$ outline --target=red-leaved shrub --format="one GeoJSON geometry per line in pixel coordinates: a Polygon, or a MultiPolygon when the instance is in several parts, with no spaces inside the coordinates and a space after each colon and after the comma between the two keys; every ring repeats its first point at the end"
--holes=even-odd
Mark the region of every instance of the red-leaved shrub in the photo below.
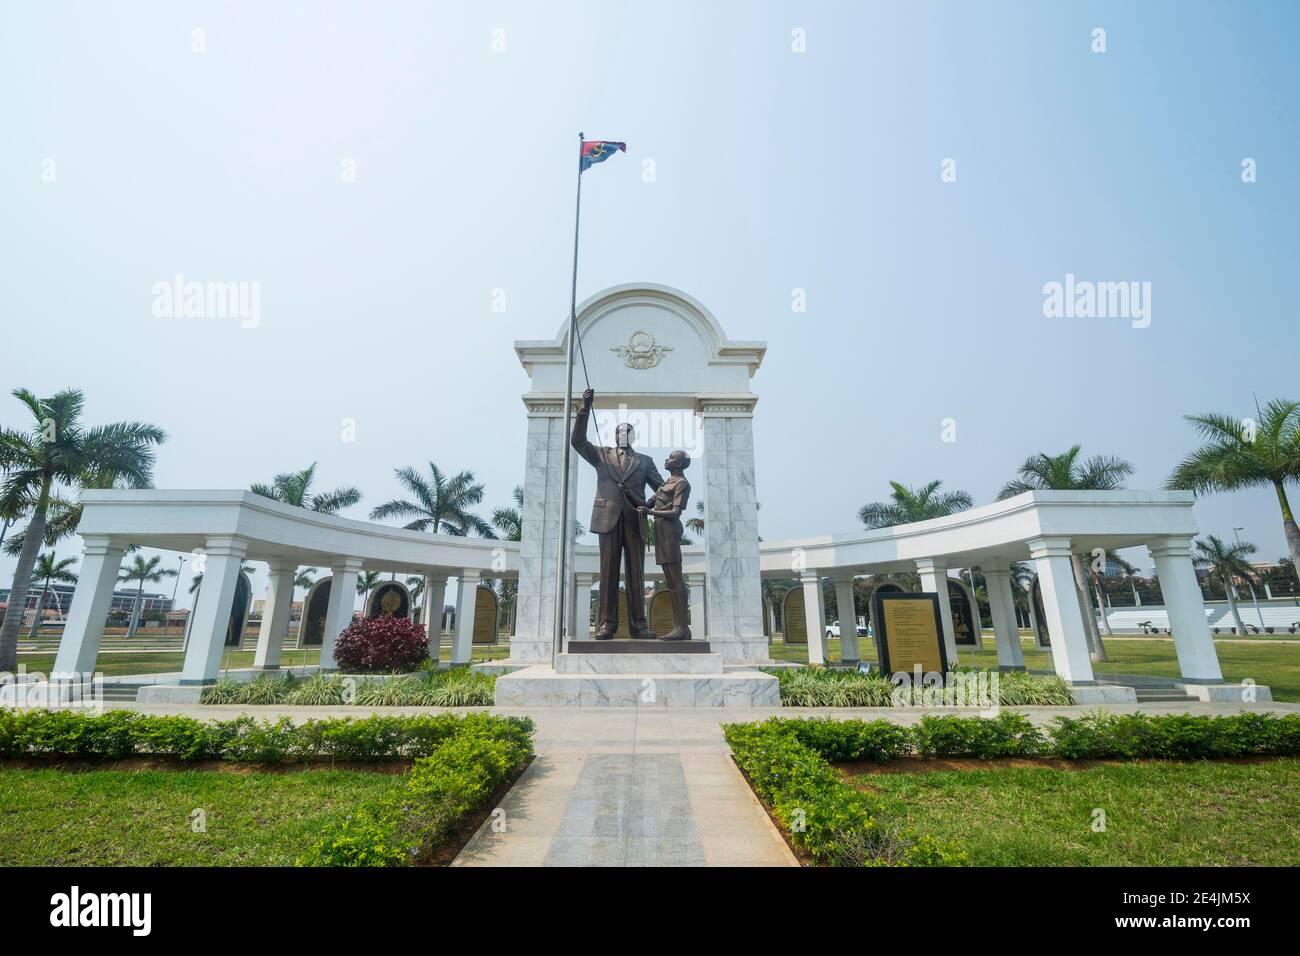
{"type": "Polygon", "coordinates": [[[387,616],[356,620],[340,634],[335,644],[334,655],[341,670],[352,672],[398,672],[418,669],[428,655],[428,642],[424,627],[407,619],[387,616]]]}

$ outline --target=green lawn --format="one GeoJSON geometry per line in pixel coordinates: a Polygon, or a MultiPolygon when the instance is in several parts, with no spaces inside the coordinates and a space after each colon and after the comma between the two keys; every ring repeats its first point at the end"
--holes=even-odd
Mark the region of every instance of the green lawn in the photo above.
{"type": "MultiPolygon", "coordinates": [[[[1271,688],[1275,700],[1300,702],[1300,642],[1262,641],[1251,643],[1235,643],[1218,641],[1215,645],[1225,679],[1235,681],[1250,678],[1271,688]]],[[[1098,674],[1117,673],[1172,677],[1180,676],[1172,637],[1164,637],[1141,640],[1113,639],[1105,642],[1110,659],[1109,663],[1093,666],[1098,674]]],[[[800,662],[807,662],[807,645],[790,645],[774,642],[769,646],[773,659],[800,662]]],[[[1031,639],[1022,636],[1022,646],[1027,667],[1031,669],[1051,669],[1049,654],[1035,647],[1031,639]]],[[[997,657],[992,635],[986,633],[983,648],[974,655],[976,664],[986,667],[997,667],[997,657]]],[[[866,660],[876,660],[874,644],[870,638],[859,638],[860,649],[866,660]]],[[[832,661],[840,658],[840,641],[833,639],[828,642],[827,653],[832,661]]],[[[960,648],[961,664],[972,663],[972,649],[960,648]]]]}
{"type": "Polygon", "coordinates": [[[282,773],[168,769],[158,770],[88,769],[80,767],[18,769],[0,768],[0,866],[53,866],[288,865],[324,832],[326,824],[366,801],[400,791],[406,775],[365,770],[296,770],[282,773]],[[194,833],[190,815],[198,808],[206,813],[206,832],[194,833]]]}
{"type": "Polygon", "coordinates": [[[919,832],[951,838],[968,853],[973,866],[1153,866],[1294,865],[1300,846],[1300,760],[1280,759],[1252,764],[1217,762],[1115,764],[1079,769],[1001,767],[988,769],[923,772],[867,773],[854,779],[884,795],[892,810],[919,832]],[[1093,832],[1094,810],[1105,810],[1105,832],[1093,832]]]}

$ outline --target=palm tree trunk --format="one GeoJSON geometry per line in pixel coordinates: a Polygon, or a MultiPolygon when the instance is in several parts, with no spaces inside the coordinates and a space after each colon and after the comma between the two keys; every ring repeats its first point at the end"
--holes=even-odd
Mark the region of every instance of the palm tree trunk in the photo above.
{"type": "Polygon", "coordinates": [[[1086,637],[1089,645],[1090,659],[1095,662],[1107,662],[1108,658],[1097,627],[1096,618],[1092,608],[1088,585],[1082,559],[1079,555],[1072,555],[1072,565],[1077,590],[1081,599],[1086,637]]]}
{"type": "Polygon", "coordinates": [[[1105,611],[1106,606],[1101,589],[1099,584],[1094,579],[1094,589],[1099,611],[1101,615],[1101,623],[1104,634],[1108,636],[1114,635],[1112,629],[1109,623],[1108,616],[1105,611]]]}
{"type": "Polygon", "coordinates": [[[14,572],[8,603],[3,623],[0,627],[0,672],[15,673],[17,666],[17,641],[20,625],[25,609],[33,571],[38,553],[43,543],[50,486],[48,479],[43,485],[31,519],[26,530],[23,545],[14,572]]]}
{"type": "Polygon", "coordinates": [[[37,637],[43,615],[44,603],[47,591],[48,591],[49,577],[47,576],[45,580],[37,603],[36,612],[29,634],[29,639],[34,641],[37,637]]]}
{"type": "Polygon", "coordinates": [[[1233,586],[1230,577],[1225,574],[1225,592],[1230,612],[1235,625],[1236,633],[1243,636],[1246,633],[1244,624],[1240,615],[1233,592],[1233,586]]]}
{"type": "Polygon", "coordinates": [[[1283,484],[1279,481],[1275,486],[1283,518],[1285,534],[1294,568],[1300,573],[1300,530],[1289,504],[1288,498],[1283,484]]]}
{"type": "Polygon", "coordinates": [[[136,632],[142,601],[143,578],[141,579],[137,589],[137,594],[133,602],[131,615],[128,626],[126,638],[130,639],[134,637],[136,632]]]}

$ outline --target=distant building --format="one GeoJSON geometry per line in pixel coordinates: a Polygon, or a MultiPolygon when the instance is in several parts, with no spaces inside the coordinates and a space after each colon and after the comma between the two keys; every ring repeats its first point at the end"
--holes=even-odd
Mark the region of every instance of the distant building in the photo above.
{"type": "MultiPolygon", "coordinates": [[[[45,594],[44,610],[54,610],[58,614],[66,615],[70,607],[75,585],[51,583],[45,594]]],[[[145,592],[140,595],[142,613],[155,611],[170,612],[172,608],[172,599],[164,594],[145,592]]],[[[110,612],[130,612],[138,593],[133,589],[120,589],[113,592],[110,612]]],[[[36,608],[42,590],[40,582],[32,582],[27,595],[26,609],[31,610],[36,608]]],[[[0,590],[0,602],[7,606],[11,589],[4,588],[0,590]]]]}

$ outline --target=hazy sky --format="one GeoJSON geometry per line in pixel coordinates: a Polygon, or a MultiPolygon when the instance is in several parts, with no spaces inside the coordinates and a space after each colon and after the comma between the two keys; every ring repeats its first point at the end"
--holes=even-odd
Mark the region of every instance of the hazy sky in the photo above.
{"type": "MultiPolygon", "coordinates": [[[[628,142],[628,151],[587,173],[579,297],[630,280],[676,285],[709,306],[732,338],[767,340],[755,425],[760,530],[765,539],[854,530],[859,506],[885,496],[889,478],[916,485],[937,477],[987,503],[1028,454],[1081,444],[1134,462],[1133,488],[1157,488],[1196,438],[1180,415],[1209,409],[1248,415],[1253,397],[1295,396],[1296,177],[1297,5],[1286,3],[633,3],[5,3],[0,21],[0,284],[4,297],[3,390],[84,388],[91,422],[143,418],[168,430],[156,473],[160,488],[234,488],[318,461],[323,487],[355,483],[366,495],[353,517],[396,494],[395,465],[470,469],[488,485],[484,515],[523,480],[526,377],[511,348],[514,339],[551,337],[568,311],[576,133],[628,142]],[[1044,317],[1043,286],[1072,273],[1082,280],[1151,282],[1150,327],[1119,319],[1044,317]],[[156,318],[152,288],[174,277],[260,284],[260,320],[156,318]],[[1242,183],[1242,159],[1256,159],[1258,182],[1242,183]],[[807,312],[791,310],[794,288],[806,290],[807,312]],[[356,420],[356,442],[342,441],[342,419],[356,420]],[[942,442],[943,419],[955,419],[957,441],[942,442]],[[941,181],[944,160],[955,159],[956,182],[941,181]],[[1105,28],[1106,52],[1092,52],[1096,27],[1105,28]],[[492,311],[494,289],[505,290],[506,311],[492,311]]],[[[1266,491],[1205,499],[1196,509],[1201,528],[1230,538],[1235,525],[1271,560],[1285,552],[1276,499],[1266,491]]],[[[17,402],[1,397],[0,422],[19,423],[17,402]]]]}

